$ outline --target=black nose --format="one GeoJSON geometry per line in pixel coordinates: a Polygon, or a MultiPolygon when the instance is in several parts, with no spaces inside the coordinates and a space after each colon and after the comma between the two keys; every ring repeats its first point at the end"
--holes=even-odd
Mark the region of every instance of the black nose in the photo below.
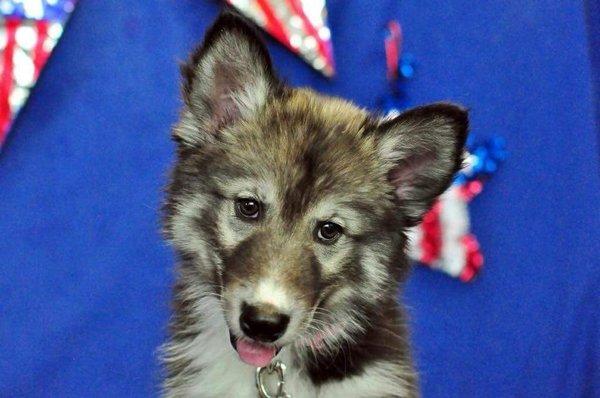
{"type": "Polygon", "coordinates": [[[289,322],[289,316],[278,312],[272,305],[251,305],[243,303],[240,318],[240,326],[242,331],[249,337],[255,340],[265,342],[273,342],[283,335],[289,322]]]}

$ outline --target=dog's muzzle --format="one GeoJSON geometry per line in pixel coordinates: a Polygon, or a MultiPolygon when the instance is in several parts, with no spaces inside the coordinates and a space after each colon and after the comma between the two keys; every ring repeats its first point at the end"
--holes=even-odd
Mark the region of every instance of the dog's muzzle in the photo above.
{"type": "Polygon", "coordinates": [[[275,343],[279,338],[283,336],[289,323],[289,316],[279,312],[272,306],[267,304],[251,305],[243,302],[239,320],[239,324],[244,336],[238,338],[230,333],[230,341],[242,361],[250,365],[257,367],[263,367],[269,365],[280,350],[275,343]]]}

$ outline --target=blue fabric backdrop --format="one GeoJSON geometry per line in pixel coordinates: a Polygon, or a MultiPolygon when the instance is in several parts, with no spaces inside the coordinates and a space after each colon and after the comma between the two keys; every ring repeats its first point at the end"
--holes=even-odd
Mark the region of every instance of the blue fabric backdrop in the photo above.
{"type": "MultiPolygon", "coordinates": [[[[404,23],[407,47],[419,62],[417,79],[410,85],[409,94],[413,104],[451,98],[472,107],[472,129],[482,138],[496,133],[507,138],[511,157],[472,206],[473,226],[486,252],[487,263],[481,276],[469,286],[422,268],[415,270],[404,295],[410,309],[415,354],[425,397],[600,397],[600,210],[598,137],[594,129],[591,66],[583,3],[574,0],[506,1],[439,0],[369,1],[328,0],[338,71],[336,80],[326,81],[272,40],[269,44],[282,75],[294,84],[311,86],[375,109],[386,89],[381,46],[382,25],[393,16],[404,23]]],[[[79,5],[29,101],[16,123],[0,158],[0,397],[142,397],[156,395],[160,377],[155,348],[164,340],[173,255],[160,238],[157,211],[173,148],[167,136],[179,108],[177,59],[183,59],[218,12],[219,2],[199,0],[84,1],[79,5]]],[[[589,30],[598,45],[597,26],[589,30]]]]}

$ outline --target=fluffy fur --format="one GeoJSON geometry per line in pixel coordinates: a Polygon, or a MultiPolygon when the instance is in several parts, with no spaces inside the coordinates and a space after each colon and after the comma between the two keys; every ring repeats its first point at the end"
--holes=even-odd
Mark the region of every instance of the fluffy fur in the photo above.
{"type": "Polygon", "coordinates": [[[436,197],[445,190],[460,165],[467,128],[467,114],[461,107],[443,103],[416,108],[387,121],[340,99],[322,96],[309,90],[286,87],[276,78],[267,51],[252,28],[239,16],[225,12],[207,33],[204,43],[182,68],[184,108],[172,135],[178,144],[178,156],[167,191],[164,222],[166,236],[175,248],[178,261],[170,339],[163,348],[167,376],[164,385],[165,397],[257,397],[253,367],[241,362],[229,339],[244,337],[239,325],[241,302],[265,302],[291,317],[286,331],[274,344],[281,349],[277,357],[288,366],[287,391],[294,397],[414,397],[418,395],[403,313],[396,300],[399,286],[408,272],[405,229],[417,223],[436,197]],[[262,217],[256,221],[242,220],[236,212],[236,200],[249,197],[261,204],[262,217]],[[341,226],[343,233],[330,245],[318,240],[316,228],[326,220],[341,226]]]}

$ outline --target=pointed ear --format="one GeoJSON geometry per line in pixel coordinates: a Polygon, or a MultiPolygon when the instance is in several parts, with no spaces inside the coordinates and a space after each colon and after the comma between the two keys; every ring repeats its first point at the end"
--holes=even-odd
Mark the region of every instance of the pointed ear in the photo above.
{"type": "Polygon", "coordinates": [[[386,120],[378,127],[380,135],[378,149],[388,168],[388,178],[394,189],[397,196],[408,226],[416,225],[432,204],[435,198],[448,188],[454,175],[461,167],[465,142],[468,128],[468,114],[464,108],[448,103],[438,103],[409,110],[390,120],[386,120]]]}
{"type": "Polygon", "coordinates": [[[250,117],[261,109],[270,94],[279,87],[279,83],[273,71],[269,54],[254,28],[241,16],[230,11],[226,11],[220,15],[211,28],[207,31],[204,42],[192,55],[189,61],[181,67],[183,82],[182,92],[185,105],[182,115],[182,121],[174,130],[174,139],[185,145],[201,145],[212,140],[220,129],[241,119],[250,117]]]}

